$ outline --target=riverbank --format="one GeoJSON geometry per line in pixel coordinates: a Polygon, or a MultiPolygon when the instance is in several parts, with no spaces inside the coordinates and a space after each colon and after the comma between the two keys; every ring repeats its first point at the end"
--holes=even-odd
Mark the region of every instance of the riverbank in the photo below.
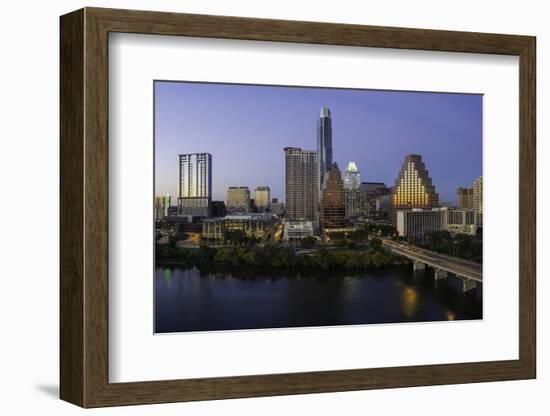
{"type": "Polygon", "coordinates": [[[328,271],[332,270],[351,271],[360,271],[378,268],[391,265],[403,264],[403,260],[382,248],[378,246],[356,249],[348,249],[328,250],[324,248],[305,254],[296,253],[294,249],[290,247],[275,245],[268,245],[261,247],[236,246],[220,247],[216,248],[203,246],[199,248],[186,248],[157,245],[156,250],[156,264],[177,266],[185,269],[194,267],[202,271],[228,271],[235,270],[252,269],[287,271],[328,271]]]}

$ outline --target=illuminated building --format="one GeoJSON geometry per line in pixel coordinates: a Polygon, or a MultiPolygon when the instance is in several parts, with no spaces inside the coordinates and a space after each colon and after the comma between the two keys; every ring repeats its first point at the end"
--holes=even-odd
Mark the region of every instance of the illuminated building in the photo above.
{"type": "Polygon", "coordinates": [[[395,184],[392,201],[393,207],[397,209],[402,208],[432,208],[438,206],[438,196],[420,155],[411,154],[406,156],[400,172],[395,184]]]}
{"type": "Polygon", "coordinates": [[[312,221],[290,221],[284,223],[284,240],[292,240],[301,239],[305,237],[310,237],[314,235],[314,229],[312,221]]]}
{"type": "Polygon", "coordinates": [[[473,207],[473,196],[474,192],[473,188],[466,188],[461,187],[457,188],[457,208],[462,209],[472,209],[473,207]]]}
{"type": "Polygon", "coordinates": [[[212,156],[208,153],[197,153],[193,154],[179,154],[179,193],[178,202],[179,214],[184,215],[199,216],[206,217],[210,216],[212,187],[212,156]]]}
{"type": "Polygon", "coordinates": [[[480,176],[474,181],[473,188],[473,209],[480,213],[482,213],[483,209],[483,191],[482,193],[483,183],[482,176],[480,176]]]}
{"type": "Polygon", "coordinates": [[[320,112],[320,116],[317,123],[317,143],[318,175],[318,185],[319,197],[326,181],[326,175],[330,169],[332,164],[332,123],[330,110],[323,107],[320,112]]]}
{"type": "Polygon", "coordinates": [[[360,215],[360,185],[361,187],[360,173],[356,165],[353,161],[350,161],[344,174],[343,184],[345,192],[345,201],[346,217],[356,217],[360,215]]]}
{"type": "Polygon", "coordinates": [[[248,187],[242,186],[237,187],[233,186],[228,188],[227,193],[227,211],[230,213],[247,213],[252,210],[250,210],[250,192],[248,187]]]}
{"type": "Polygon", "coordinates": [[[318,208],[319,204],[318,183],[318,153],[314,151],[304,150],[292,147],[285,147],[285,182],[286,204],[286,215],[289,220],[303,220],[318,221],[318,208]]]}
{"type": "Polygon", "coordinates": [[[346,223],[345,218],[345,193],[340,171],[336,163],[333,163],[326,180],[326,185],[322,192],[321,209],[321,222],[323,229],[338,228],[344,228],[346,223]]]}
{"type": "Polygon", "coordinates": [[[220,218],[215,218],[205,219],[202,224],[202,233],[204,238],[211,239],[224,239],[227,232],[238,231],[242,231],[246,236],[262,239],[272,239],[277,221],[276,217],[270,214],[260,213],[256,214],[230,215],[220,218]]]}
{"type": "Polygon", "coordinates": [[[259,186],[255,188],[254,197],[255,205],[258,211],[264,211],[270,208],[270,190],[269,186],[259,186]]]}

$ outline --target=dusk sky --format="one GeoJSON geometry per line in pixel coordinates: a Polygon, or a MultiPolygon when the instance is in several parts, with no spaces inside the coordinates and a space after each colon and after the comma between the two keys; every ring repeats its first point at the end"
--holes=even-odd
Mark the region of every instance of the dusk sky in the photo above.
{"type": "Polygon", "coordinates": [[[456,187],[471,187],[474,180],[482,174],[482,95],[362,90],[174,82],[156,81],[155,86],[155,191],[157,195],[169,193],[172,197],[172,205],[177,204],[178,182],[178,154],[204,152],[212,153],[213,185],[213,200],[226,200],[226,191],[229,186],[249,186],[252,198],[255,186],[268,185],[271,189],[271,196],[285,201],[285,162],[283,148],[289,146],[312,150],[316,150],[316,125],[321,107],[330,107],[332,118],[333,158],[343,172],[350,160],[359,167],[362,182],[383,182],[393,187],[405,155],[414,153],[422,156],[441,201],[456,203],[456,187]]]}

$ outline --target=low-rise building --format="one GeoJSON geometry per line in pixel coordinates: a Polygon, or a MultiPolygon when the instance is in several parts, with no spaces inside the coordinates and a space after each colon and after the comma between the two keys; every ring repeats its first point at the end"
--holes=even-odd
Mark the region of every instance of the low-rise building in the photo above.
{"type": "Polygon", "coordinates": [[[202,234],[204,238],[211,239],[225,239],[227,232],[238,231],[242,231],[248,236],[265,240],[273,237],[277,221],[276,217],[270,214],[260,213],[250,213],[252,214],[234,215],[229,215],[219,218],[212,218],[204,220],[202,226],[202,234]]]}
{"type": "Polygon", "coordinates": [[[312,221],[288,221],[284,223],[284,240],[290,240],[301,239],[305,237],[312,237],[314,234],[314,226],[312,221]]]}
{"type": "Polygon", "coordinates": [[[449,209],[446,207],[437,207],[439,208],[425,209],[397,210],[396,214],[397,220],[397,229],[398,235],[405,238],[422,239],[426,233],[437,231],[448,231],[454,233],[460,233],[464,234],[475,235],[478,228],[482,228],[482,214],[472,209],[449,209]]]}
{"type": "Polygon", "coordinates": [[[451,232],[456,233],[460,233],[472,235],[475,235],[478,228],[482,227],[481,220],[481,214],[472,209],[457,209],[455,210],[449,210],[447,217],[447,224],[446,229],[451,232]]]}
{"type": "Polygon", "coordinates": [[[422,239],[426,233],[437,231],[442,231],[446,229],[448,209],[446,208],[434,208],[430,209],[421,209],[399,210],[396,213],[396,227],[399,236],[409,239],[422,239]]]}

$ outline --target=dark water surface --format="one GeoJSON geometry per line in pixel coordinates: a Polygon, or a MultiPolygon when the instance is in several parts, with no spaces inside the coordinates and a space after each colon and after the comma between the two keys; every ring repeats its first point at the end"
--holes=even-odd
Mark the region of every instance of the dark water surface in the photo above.
{"type": "Polygon", "coordinates": [[[201,275],[197,269],[184,270],[176,267],[157,267],[155,271],[155,333],[174,332],[317,326],[478,319],[482,319],[482,291],[480,287],[463,295],[461,280],[453,276],[435,283],[431,269],[413,272],[410,265],[388,267],[357,274],[340,274],[322,277],[288,276],[281,275],[250,278],[236,274],[201,275]]]}

